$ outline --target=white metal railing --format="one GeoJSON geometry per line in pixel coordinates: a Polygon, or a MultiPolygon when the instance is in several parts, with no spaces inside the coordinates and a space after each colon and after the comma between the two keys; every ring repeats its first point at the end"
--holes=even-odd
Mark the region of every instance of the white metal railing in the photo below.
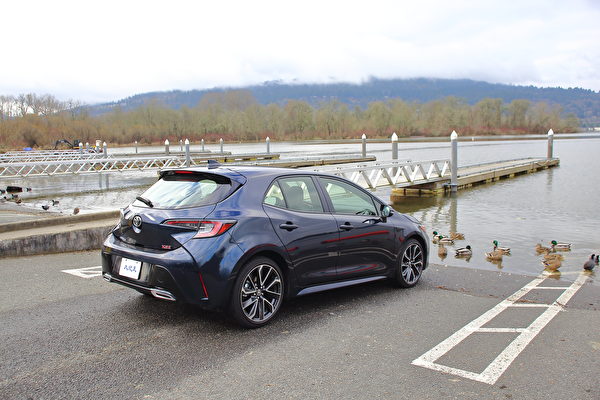
{"type": "Polygon", "coordinates": [[[390,185],[396,185],[404,183],[422,183],[435,180],[449,176],[450,172],[450,160],[432,160],[415,162],[408,160],[402,161],[378,162],[370,162],[359,164],[345,166],[327,167],[311,167],[310,170],[328,173],[342,177],[362,186],[366,188],[374,189],[379,186],[390,185]]]}
{"type": "MultiPolygon", "coordinates": [[[[116,171],[139,170],[166,168],[177,168],[186,166],[186,157],[170,156],[160,157],[112,158],[100,158],[80,159],[53,161],[38,161],[22,163],[8,163],[0,164],[0,176],[6,177],[19,176],[47,175],[68,174],[77,174],[94,173],[108,171],[116,171]]],[[[205,162],[205,157],[198,161],[191,157],[190,162],[191,166],[198,165],[205,162]]]]}
{"type": "Polygon", "coordinates": [[[46,154],[69,153],[79,153],[80,151],[79,149],[63,150],[56,149],[54,150],[43,150],[21,151],[10,151],[0,154],[0,157],[5,156],[22,156],[34,154],[46,154]]]}
{"type": "MultiPolygon", "coordinates": [[[[189,157],[184,153],[179,153],[163,156],[136,156],[132,155],[112,156],[97,158],[92,155],[80,154],[73,158],[67,158],[58,160],[54,159],[41,161],[31,160],[24,162],[0,162],[0,177],[23,177],[41,175],[74,174],[81,174],[111,171],[123,171],[171,168],[180,168],[188,166],[187,158],[189,158],[189,166],[196,166],[205,165],[208,157],[204,152],[197,155],[190,153],[189,157]]],[[[224,158],[226,162],[242,162],[247,159],[262,160],[269,160],[280,157],[274,153],[257,153],[255,154],[242,154],[236,155],[216,154],[211,157],[219,159],[224,158]]]]}
{"type": "Polygon", "coordinates": [[[24,154],[0,154],[0,163],[21,163],[36,162],[53,161],[93,159],[102,158],[111,158],[111,156],[106,156],[101,153],[87,152],[79,153],[79,151],[63,151],[59,152],[37,152],[33,153],[29,152],[21,152],[24,154]]]}

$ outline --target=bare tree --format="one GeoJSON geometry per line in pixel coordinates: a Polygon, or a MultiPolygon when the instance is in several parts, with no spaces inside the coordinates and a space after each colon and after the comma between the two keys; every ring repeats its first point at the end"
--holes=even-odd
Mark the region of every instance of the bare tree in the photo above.
{"type": "Polygon", "coordinates": [[[47,116],[52,114],[61,112],[67,109],[66,103],[62,102],[54,97],[55,96],[48,94],[37,97],[36,105],[37,113],[35,108],[34,111],[37,115],[42,115],[47,116]]]}
{"type": "Polygon", "coordinates": [[[0,95],[0,120],[8,119],[14,117],[15,109],[15,100],[13,96],[6,96],[0,95]]]}
{"type": "Polygon", "coordinates": [[[30,106],[28,100],[28,96],[25,94],[19,94],[15,99],[15,106],[19,115],[21,116],[25,116],[30,110],[30,106]]]}

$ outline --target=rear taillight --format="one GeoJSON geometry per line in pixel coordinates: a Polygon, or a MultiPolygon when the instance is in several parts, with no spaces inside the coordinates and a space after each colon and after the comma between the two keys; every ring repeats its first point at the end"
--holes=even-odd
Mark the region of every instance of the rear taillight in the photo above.
{"type": "Polygon", "coordinates": [[[162,223],[165,225],[198,231],[193,238],[207,238],[221,235],[231,228],[237,222],[233,220],[207,221],[209,220],[167,220],[162,223]]]}

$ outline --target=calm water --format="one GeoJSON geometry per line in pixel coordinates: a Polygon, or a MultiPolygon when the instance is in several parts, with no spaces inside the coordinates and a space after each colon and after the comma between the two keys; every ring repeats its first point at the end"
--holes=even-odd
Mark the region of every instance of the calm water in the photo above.
{"type": "MultiPolygon", "coordinates": [[[[461,191],[454,197],[443,197],[408,199],[395,206],[399,211],[411,214],[422,221],[430,233],[434,230],[444,233],[454,230],[464,233],[467,240],[456,242],[456,248],[471,244],[475,255],[469,260],[455,259],[450,245],[448,255],[443,261],[437,256],[437,246],[432,247],[432,262],[444,264],[535,275],[542,271],[541,258],[534,251],[535,244],[539,242],[547,246],[552,239],[573,243],[573,251],[564,254],[566,258],[561,269],[561,279],[573,279],[591,253],[600,253],[600,237],[597,232],[600,222],[597,205],[600,198],[599,174],[600,168],[600,137],[589,137],[573,139],[554,139],[554,154],[562,160],[560,167],[461,191]],[[493,239],[512,249],[512,256],[505,256],[501,264],[493,264],[485,260],[484,252],[491,250],[493,239]]],[[[27,200],[28,205],[37,208],[50,197],[60,200],[60,205],[55,209],[67,212],[76,206],[88,210],[111,209],[125,206],[148,185],[156,180],[156,171],[140,173],[129,172],[81,176],[29,178],[25,180],[7,180],[0,185],[17,184],[33,187],[33,193],[47,197],[27,200]],[[89,192],[75,196],[68,192],[89,192]]],[[[529,140],[467,141],[459,143],[459,165],[546,155],[546,140],[529,140]]],[[[271,152],[280,153],[282,159],[294,157],[360,153],[360,143],[340,144],[309,144],[271,142],[271,152]]],[[[409,142],[400,144],[400,159],[425,160],[450,158],[449,142],[409,142]]],[[[367,152],[382,160],[391,160],[390,143],[369,143],[367,152]]],[[[236,144],[225,146],[225,150],[240,153],[265,152],[265,144],[236,144]]],[[[379,188],[376,193],[385,200],[389,199],[390,188],[379,188]]],[[[209,145],[207,149],[218,152],[218,145],[209,145]]],[[[134,151],[127,149],[114,149],[114,153],[134,151]]]]}

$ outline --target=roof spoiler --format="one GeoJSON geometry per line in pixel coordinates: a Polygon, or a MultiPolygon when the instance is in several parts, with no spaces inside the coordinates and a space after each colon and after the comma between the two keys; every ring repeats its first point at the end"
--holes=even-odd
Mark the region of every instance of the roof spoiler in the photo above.
{"type": "Polygon", "coordinates": [[[208,165],[208,169],[214,169],[218,168],[222,166],[219,162],[215,160],[210,159],[207,161],[208,165]]]}
{"type": "Polygon", "coordinates": [[[246,183],[247,178],[238,172],[234,170],[225,167],[221,164],[214,160],[208,160],[209,163],[208,170],[220,168],[218,167],[224,167],[218,171],[210,172],[203,168],[195,168],[189,169],[184,167],[182,168],[172,168],[159,170],[158,173],[159,178],[163,178],[165,175],[180,174],[206,174],[226,177],[242,185],[246,183]]]}

